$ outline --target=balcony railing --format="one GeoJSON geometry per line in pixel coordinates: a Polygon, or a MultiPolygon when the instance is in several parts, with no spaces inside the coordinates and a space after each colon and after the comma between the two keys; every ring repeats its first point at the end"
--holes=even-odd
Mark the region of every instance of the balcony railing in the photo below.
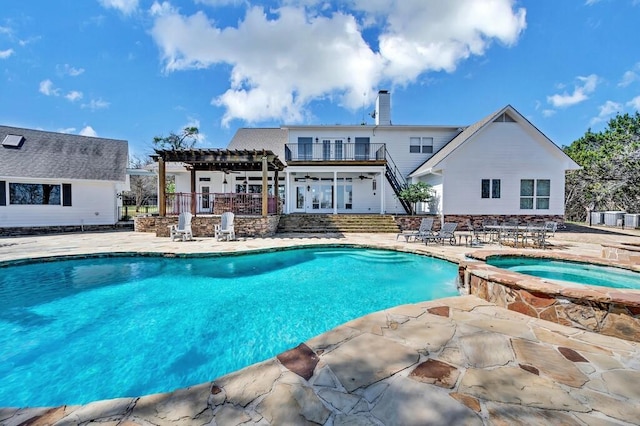
{"type": "Polygon", "coordinates": [[[297,161],[304,162],[343,161],[384,161],[386,153],[385,144],[361,143],[345,143],[332,141],[332,142],[298,144],[285,144],[285,159],[288,163],[297,161]]]}
{"type": "MultiPolygon", "coordinates": [[[[183,212],[192,212],[192,206],[195,206],[195,214],[210,214],[219,215],[225,212],[232,212],[239,215],[262,215],[262,194],[256,193],[170,193],[166,195],[166,215],[178,215],[183,212]]],[[[276,196],[268,196],[268,214],[270,215],[278,213],[280,209],[276,202],[276,196]]]]}

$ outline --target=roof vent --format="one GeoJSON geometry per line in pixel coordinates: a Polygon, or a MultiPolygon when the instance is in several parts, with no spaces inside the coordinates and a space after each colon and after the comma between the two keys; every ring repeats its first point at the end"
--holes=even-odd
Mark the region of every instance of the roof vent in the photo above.
{"type": "Polygon", "coordinates": [[[19,149],[23,144],[25,140],[24,136],[18,135],[14,135],[8,134],[4,139],[2,143],[2,146],[6,148],[10,148],[19,149]]]}

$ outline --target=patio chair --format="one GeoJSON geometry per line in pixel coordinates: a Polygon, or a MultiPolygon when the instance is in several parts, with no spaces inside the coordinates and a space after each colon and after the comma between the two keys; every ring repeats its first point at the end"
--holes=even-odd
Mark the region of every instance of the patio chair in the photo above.
{"type": "Polygon", "coordinates": [[[398,233],[396,237],[396,241],[402,235],[405,239],[408,243],[412,237],[415,241],[422,240],[424,236],[433,235],[432,227],[434,222],[434,218],[423,218],[420,225],[418,230],[409,232],[398,233]]]}
{"type": "Polygon", "coordinates": [[[444,245],[445,241],[448,240],[451,245],[456,245],[455,231],[458,223],[444,223],[441,229],[433,234],[423,237],[423,241],[425,242],[425,245],[428,245],[429,241],[440,242],[444,245]]]}
{"type": "Polygon", "coordinates": [[[556,231],[558,227],[558,223],[554,221],[546,221],[544,226],[547,233],[551,234],[546,236],[548,237],[554,237],[556,231]]]}
{"type": "Polygon", "coordinates": [[[169,225],[170,232],[170,236],[172,241],[179,238],[183,241],[192,240],[193,238],[192,230],[191,226],[192,218],[192,214],[189,212],[181,212],[178,219],[178,224],[169,225]]]}
{"type": "Polygon", "coordinates": [[[215,238],[219,241],[223,238],[227,241],[231,240],[235,240],[234,219],[235,215],[231,212],[226,212],[221,215],[221,223],[215,225],[214,230],[214,234],[215,238]]]}

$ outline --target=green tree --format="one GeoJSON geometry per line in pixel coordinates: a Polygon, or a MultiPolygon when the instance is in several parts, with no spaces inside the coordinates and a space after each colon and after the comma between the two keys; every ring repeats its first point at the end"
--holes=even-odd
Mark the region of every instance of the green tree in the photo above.
{"type": "Polygon", "coordinates": [[[416,212],[416,204],[420,202],[429,202],[432,198],[434,194],[433,189],[431,186],[423,182],[416,182],[408,185],[405,189],[401,190],[398,196],[401,199],[409,203],[413,204],[413,211],[416,212]]]}
{"type": "Polygon", "coordinates": [[[185,127],[179,135],[172,132],[167,137],[159,136],[155,136],[153,139],[154,148],[160,150],[169,150],[188,149],[192,148],[198,142],[199,129],[196,127],[185,127]]]}
{"type": "Polygon", "coordinates": [[[582,169],[568,172],[566,183],[565,212],[568,219],[581,221],[586,219],[586,215],[589,210],[622,210],[630,212],[640,212],[640,113],[636,112],[635,115],[624,114],[618,115],[609,121],[607,126],[602,132],[594,133],[589,129],[584,136],[563,149],[582,169]]]}

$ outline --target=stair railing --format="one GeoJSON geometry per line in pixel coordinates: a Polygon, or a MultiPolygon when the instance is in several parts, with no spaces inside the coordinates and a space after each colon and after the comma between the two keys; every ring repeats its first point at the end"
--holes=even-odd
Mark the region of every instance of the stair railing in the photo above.
{"type": "Polygon", "coordinates": [[[403,207],[408,214],[413,214],[413,209],[410,203],[403,199],[399,197],[401,191],[407,188],[408,184],[406,180],[399,169],[396,165],[388,151],[387,150],[385,155],[386,159],[386,169],[385,174],[387,179],[403,207]]]}

